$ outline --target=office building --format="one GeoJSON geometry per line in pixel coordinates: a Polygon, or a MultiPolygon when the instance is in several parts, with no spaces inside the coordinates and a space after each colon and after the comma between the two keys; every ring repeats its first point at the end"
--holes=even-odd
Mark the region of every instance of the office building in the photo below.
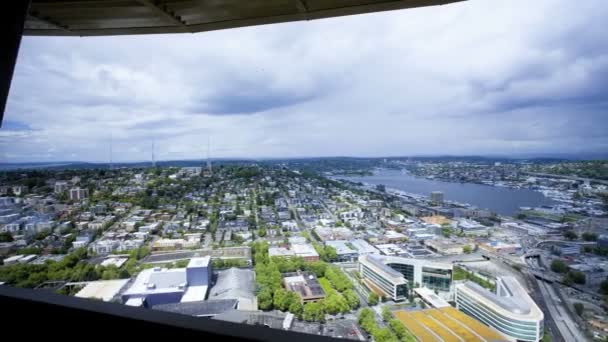
{"type": "Polygon", "coordinates": [[[367,255],[359,257],[359,270],[364,283],[373,292],[380,296],[386,297],[396,301],[405,299],[409,296],[408,282],[401,273],[396,271],[382,262],[379,256],[372,255],[367,255]]]}
{"type": "Polygon", "coordinates": [[[78,188],[74,188],[70,189],[69,195],[69,199],[72,201],[79,201],[83,200],[89,196],[89,190],[80,188],[76,187],[78,188]]]}
{"type": "MultiPolygon", "coordinates": [[[[411,289],[421,287],[425,287],[436,291],[443,297],[449,298],[451,293],[453,266],[449,264],[430,262],[426,260],[389,256],[370,256],[364,257],[360,257],[359,262],[368,268],[375,269],[368,264],[371,264],[377,268],[381,267],[386,270],[387,268],[401,275],[411,289]],[[385,265],[385,267],[377,265],[385,265]]],[[[370,281],[374,282],[376,286],[381,287],[382,283],[391,282],[391,278],[395,273],[386,271],[385,273],[390,276],[383,280],[382,273],[378,273],[375,277],[369,277],[370,281]]],[[[367,277],[363,272],[363,268],[361,268],[361,276],[367,277]]]]}
{"type": "Polygon", "coordinates": [[[444,196],[443,192],[438,191],[434,191],[432,192],[431,193],[431,202],[435,205],[442,205],[444,201],[444,196]]]}
{"type": "Polygon", "coordinates": [[[348,241],[342,240],[336,240],[334,241],[325,241],[325,245],[333,247],[336,251],[337,257],[337,261],[344,262],[355,261],[358,257],[358,252],[348,241]]]}
{"type": "Polygon", "coordinates": [[[452,278],[453,268],[452,264],[432,262],[422,259],[415,259],[390,256],[382,257],[382,262],[403,275],[413,287],[425,287],[440,292],[451,293],[452,278]]]}
{"type": "Polygon", "coordinates": [[[468,281],[455,286],[455,295],[456,307],[463,312],[496,329],[513,340],[524,341],[538,341],[542,340],[544,330],[544,317],[543,313],[525,290],[514,277],[506,276],[496,278],[496,293],[492,292],[472,282],[468,281]]]}

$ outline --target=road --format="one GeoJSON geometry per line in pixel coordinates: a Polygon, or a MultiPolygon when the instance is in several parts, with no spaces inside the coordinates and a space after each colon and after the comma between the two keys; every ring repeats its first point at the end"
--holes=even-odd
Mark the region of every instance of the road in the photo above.
{"type": "Polygon", "coordinates": [[[546,307],[551,315],[555,324],[556,325],[565,341],[587,341],[587,339],[581,332],[564,307],[556,292],[553,285],[537,279],[538,284],[546,305],[546,307]]]}

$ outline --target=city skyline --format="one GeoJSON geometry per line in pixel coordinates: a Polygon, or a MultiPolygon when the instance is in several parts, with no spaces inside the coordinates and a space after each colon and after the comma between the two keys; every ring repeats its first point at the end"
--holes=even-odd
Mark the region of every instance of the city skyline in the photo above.
{"type": "Polygon", "coordinates": [[[439,155],[542,156],[556,154],[598,154],[607,151],[605,75],[608,70],[608,45],[602,29],[608,6],[596,0],[576,5],[563,1],[497,1],[490,4],[475,0],[443,6],[296,23],[290,23],[187,35],[85,38],[24,37],[0,137],[0,162],[64,161],[109,162],[109,139],[113,139],[113,162],[146,161],[151,154],[150,141],[155,141],[155,160],[205,159],[205,139],[213,139],[212,155],[226,159],[291,158],[343,156],[374,157],[410,155],[439,155]]]}

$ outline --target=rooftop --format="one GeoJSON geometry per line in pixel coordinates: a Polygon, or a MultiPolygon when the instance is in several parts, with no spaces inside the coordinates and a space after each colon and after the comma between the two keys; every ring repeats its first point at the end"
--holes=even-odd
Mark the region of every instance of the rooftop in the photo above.
{"type": "Polygon", "coordinates": [[[430,289],[423,287],[419,287],[421,288],[415,288],[414,291],[423,299],[434,308],[438,308],[451,307],[449,303],[443,299],[436,295],[434,291],[430,289]]]}
{"type": "Polygon", "coordinates": [[[286,273],[283,278],[286,288],[291,291],[298,293],[303,300],[324,297],[325,294],[318,280],[314,274],[309,272],[299,272],[295,273],[286,273]]]}
{"type": "Polygon", "coordinates": [[[86,286],[78,292],[75,296],[82,298],[93,298],[100,299],[107,302],[112,300],[127,283],[128,283],[129,279],[119,279],[117,280],[110,280],[96,281],[88,282],[86,286]]]}
{"type": "Polygon", "coordinates": [[[496,309],[512,315],[517,315],[523,318],[531,318],[536,319],[543,314],[536,304],[517,280],[511,276],[496,277],[496,293],[490,291],[473,282],[469,281],[456,285],[457,289],[473,292],[485,300],[489,305],[493,305],[496,309]]]}
{"type": "Polygon", "coordinates": [[[426,342],[453,341],[490,341],[494,342],[501,341],[509,341],[507,338],[497,331],[485,325],[473,318],[459,311],[452,307],[446,307],[439,309],[432,309],[417,311],[396,311],[395,316],[419,339],[426,342]]]}

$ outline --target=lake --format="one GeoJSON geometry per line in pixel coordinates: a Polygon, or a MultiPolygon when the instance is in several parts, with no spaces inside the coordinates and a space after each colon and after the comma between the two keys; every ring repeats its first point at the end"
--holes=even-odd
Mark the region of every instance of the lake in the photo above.
{"type": "Polygon", "coordinates": [[[512,216],[518,211],[519,207],[535,207],[543,205],[551,205],[556,203],[539,192],[528,189],[516,189],[469,183],[455,183],[416,177],[397,170],[380,170],[372,176],[345,176],[340,178],[352,181],[373,184],[382,184],[389,188],[401,190],[406,192],[429,196],[432,191],[442,191],[445,199],[473,205],[480,208],[487,209],[502,215],[512,216]]]}

